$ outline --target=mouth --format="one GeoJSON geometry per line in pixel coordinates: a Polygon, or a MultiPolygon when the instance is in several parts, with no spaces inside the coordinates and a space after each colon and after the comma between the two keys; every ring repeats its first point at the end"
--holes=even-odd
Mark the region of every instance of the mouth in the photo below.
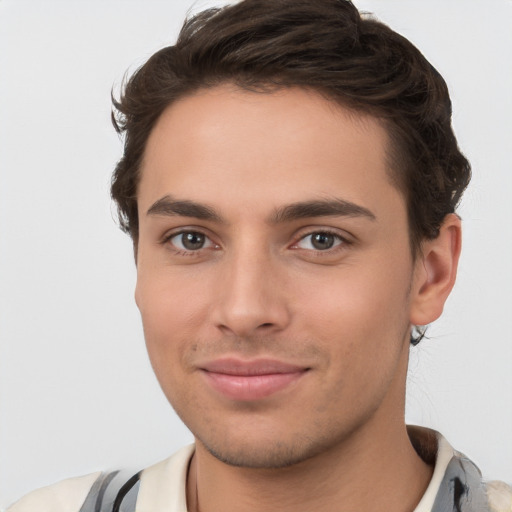
{"type": "Polygon", "coordinates": [[[275,394],[289,387],[298,381],[308,372],[310,368],[290,364],[280,361],[268,359],[261,359],[248,361],[232,358],[225,358],[209,362],[201,366],[200,370],[208,384],[214,390],[229,399],[241,401],[251,401],[260,400],[275,394]]]}

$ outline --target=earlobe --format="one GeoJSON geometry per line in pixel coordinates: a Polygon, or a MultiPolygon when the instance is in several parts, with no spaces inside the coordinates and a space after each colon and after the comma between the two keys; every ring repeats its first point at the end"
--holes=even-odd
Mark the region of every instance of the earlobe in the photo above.
{"type": "Polygon", "coordinates": [[[440,228],[439,234],[435,239],[424,241],[417,261],[412,291],[411,310],[411,325],[426,325],[434,321],[441,315],[445,302],[454,286],[461,247],[461,220],[456,214],[449,214],[445,218],[440,228]]]}

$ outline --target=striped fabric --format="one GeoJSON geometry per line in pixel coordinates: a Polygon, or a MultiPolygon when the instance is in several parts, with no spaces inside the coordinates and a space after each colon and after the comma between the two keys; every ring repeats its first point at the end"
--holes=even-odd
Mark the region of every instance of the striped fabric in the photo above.
{"type": "MultiPolygon", "coordinates": [[[[512,488],[503,484],[499,497],[495,490],[495,483],[488,486],[482,481],[481,474],[476,465],[459,452],[455,452],[447,467],[442,481],[437,493],[431,512],[512,512],[512,488]]],[[[102,473],[93,485],[82,507],[79,512],[135,512],[137,499],[140,483],[140,472],[132,476],[122,472],[102,473]]]]}
{"type": "Polygon", "coordinates": [[[120,471],[115,471],[108,473],[102,473],[94,483],[83,505],[79,512],[134,512],[140,483],[140,473],[133,475],[120,471]]]}
{"type": "MultiPolygon", "coordinates": [[[[136,512],[187,512],[186,485],[188,467],[194,452],[194,444],[183,448],[169,458],[145,469],[139,473],[120,471],[93,474],[67,480],[32,492],[8,508],[8,512],[136,512]]],[[[461,453],[455,450],[440,433],[417,427],[408,427],[409,435],[418,453],[426,462],[435,466],[431,481],[414,512],[512,512],[512,487],[502,482],[484,482],[477,466],[461,453]]]]}

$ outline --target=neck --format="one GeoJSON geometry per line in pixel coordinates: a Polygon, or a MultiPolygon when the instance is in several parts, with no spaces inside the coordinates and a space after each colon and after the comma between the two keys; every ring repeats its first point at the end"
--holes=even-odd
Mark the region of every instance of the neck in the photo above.
{"type": "Polygon", "coordinates": [[[411,512],[419,501],[430,481],[432,470],[417,454],[411,444],[404,424],[382,431],[382,423],[378,422],[379,431],[376,435],[370,423],[353,435],[349,442],[345,439],[342,445],[293,466],[279,469],[255,469],[229,466],[213,457],[199,442],[191,463],[187,485],[187,498],[190,512],[212,512],[220,510],[224,512],[252,512],[257,511],[304,512],[314,510],[322,510],[326,512],[342,512],[357,510],[373,510],[377,502],[380,510],[392,510],[398,512],[411,512]]]}

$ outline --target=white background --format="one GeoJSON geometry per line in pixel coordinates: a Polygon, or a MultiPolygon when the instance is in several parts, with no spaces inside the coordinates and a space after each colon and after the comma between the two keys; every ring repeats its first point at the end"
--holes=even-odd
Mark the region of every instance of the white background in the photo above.
{"type": "MultiPolygon", "coordinates": [[[[135,271],[129,239],[116,228],[108,192],[111,172],[122,146],[110,125],[110,91],[128,68],[134,69],[161,46],[172,43],[191,1],[58,1],[0,0],[0,504],[7,504],[30,489],[72,475],[125,466],[140,468],[163,457],[192,439],[163,398],[146,357],[139,317],[133,301],[135,271]]],[[[464,223],[465,241],[458,282],[441,321],[430,330],[431,337],[412,352],[407,420],[440,429],[457,448],[474,458],[487,477],[512,481],[512,205],[512,4],[511,0],[447,1],[362,0],[356,3],[414,41],[445,77],[453,95],[454,123],[461,147],[473,164],[474,179],[460,210],[464,223]]],[[[202,1],[195,4],[194,11],[212,3],[202,1]]]]}

